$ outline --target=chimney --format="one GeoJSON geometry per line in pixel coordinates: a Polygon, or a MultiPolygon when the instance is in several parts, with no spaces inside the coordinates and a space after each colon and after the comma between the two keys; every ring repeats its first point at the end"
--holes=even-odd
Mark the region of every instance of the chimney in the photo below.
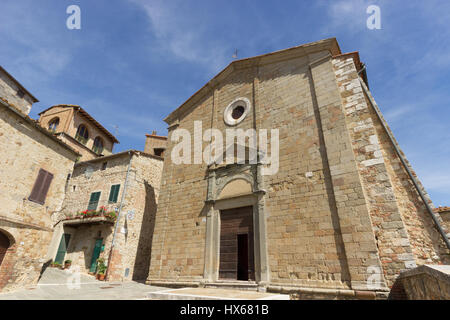
{"type": "Polygon", "coordinates": [[[146,137],[146,141],[145,145],[144,152],[154,155],[163,157],[165,149],[166,149],[167,145],[167,137],[158,136],[156,131],[154,129],[151,134],[151,135],[147,134],[146,137]]]}

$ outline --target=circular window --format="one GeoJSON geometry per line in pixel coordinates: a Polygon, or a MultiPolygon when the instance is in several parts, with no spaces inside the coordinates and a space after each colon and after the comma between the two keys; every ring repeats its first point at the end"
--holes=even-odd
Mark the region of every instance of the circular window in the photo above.
{"type": "Polygon", "coordinates": [[[232,118],[236,120],[237,120],[244,114],[245,110],[246,109],[242,106],[239,106],[235,107],[232,111],[232,118]]]}
{"type": "Polygon", "coordinates": [[[238,124],[243,121],[250,110],[250,101],[246,98],[238,98],[229,104],[225,110],[224,115],[224,120],[227,125],[233,126],[238,124]]]}

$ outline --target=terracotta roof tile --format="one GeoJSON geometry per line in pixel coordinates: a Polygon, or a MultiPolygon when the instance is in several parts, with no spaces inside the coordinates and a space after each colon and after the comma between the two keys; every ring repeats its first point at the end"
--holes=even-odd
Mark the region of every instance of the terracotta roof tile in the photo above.
{"type": "Polygon", "coordinates": [[[446,206],[442,207],[439,207],[434,209],[435,212],[439,213],[446,212],[450,212],[450,207],[446,206]]]}

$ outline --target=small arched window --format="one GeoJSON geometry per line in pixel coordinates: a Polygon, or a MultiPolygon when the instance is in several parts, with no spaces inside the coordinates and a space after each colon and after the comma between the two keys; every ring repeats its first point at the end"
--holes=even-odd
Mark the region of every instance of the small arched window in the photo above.
{"type": "Polygon", "coordinates": [[[78,126],[77,132],[75,138],[80,142],[84,144],[86,144],[88,140],[89,136],[88,130],[86,126],[82,124],[78,126]]]}
{"type": "Polygon", "coordinates": [[[100,154],[102,153],[104,147],[103,145],[103,141],[100,137],[96,137],[94,141],[93,150],[95,153],[100,154]]]}
{"type": "Polygon", "coordinates": [[[49,122],[48,129],[50,131],[55,132],[59,124],[59,118],[55,118],[53,119],[49,122]]]}

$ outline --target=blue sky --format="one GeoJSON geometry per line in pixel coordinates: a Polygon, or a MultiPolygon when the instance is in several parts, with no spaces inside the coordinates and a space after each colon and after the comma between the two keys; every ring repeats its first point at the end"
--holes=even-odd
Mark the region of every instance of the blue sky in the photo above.
{"type": "Polygon", "coordinates": [[[51,105],[62,103],[81,105],[122,141],[114,150],[119,151],[131,148],[143,149],[145,134],[155,130],[160,134],[166,134],[166,124],[161,120],[188,98],[231,61],[233,52],[237,47],[239,59],[336,36],[343,52],[359,51],[363,62],[367,65],[370,88],[401,146],[436,205],[450,205],[450,110],[450,26],[450,1],[341,0],[327,1],[258,1],[232,0],[228,1],[122,0],[56,0],[50,1],[2,0],[0,6],[0,63],[41,101],[32,108],[31,117],[37,117],[37,113],[51,105]],[[366,9],[372,3],[381,8],[382,30],[369,30],[366,26],[366,9]],[[81,7],[81,30],[67,30],[66,25],[66,9],[71,3],[81,7]]]}

